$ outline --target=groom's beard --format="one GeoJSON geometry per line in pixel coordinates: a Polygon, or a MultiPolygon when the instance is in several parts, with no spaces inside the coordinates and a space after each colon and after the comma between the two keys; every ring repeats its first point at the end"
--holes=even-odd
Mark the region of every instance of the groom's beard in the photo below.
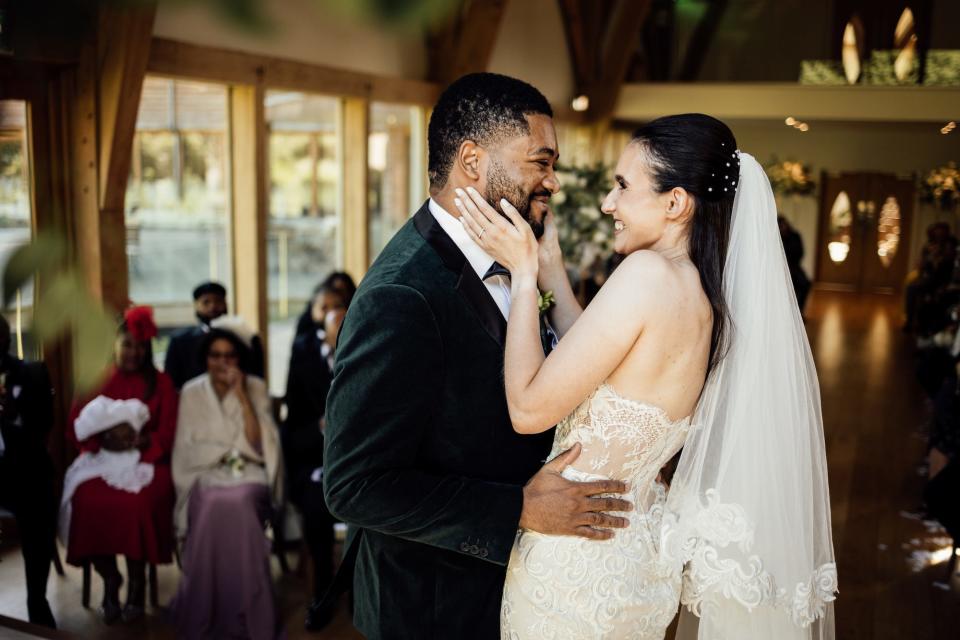
{"type": "Polygon", "coordinates": [[[543,197],[548,198],[552,195],[548,190],[542,189],[531,193],[525,191],[522,187],[511,180],[504,169],[495,158],[492,157],[487,179],[487,188],[483,198],[506,218],[507,217],[501,209],[500,200],[505,199],[516,208],[521,216],[530,226],[537,240],[544,234],[544,227],[543,220],[533,219],[531,212],[531,200],[535,197],[543,197]]]}

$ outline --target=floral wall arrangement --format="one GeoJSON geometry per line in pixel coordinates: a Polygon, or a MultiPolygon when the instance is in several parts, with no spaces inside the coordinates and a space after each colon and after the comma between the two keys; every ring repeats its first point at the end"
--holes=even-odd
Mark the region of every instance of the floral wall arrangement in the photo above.
{"type": "Polygon", "coordinates": [[[775,158],[763,166],[771,183],[774,193],[778,195],[812,195],[816,188],[816,183],[812,177],[810,167],[800,162],[791,160],[780,161],[775,158]]]}
{"type": "Polygon", "coordinates": [[[920,183],[920,196],[923,201],[937,205],[946,210],[953,210],[960,202],[960,173],[956,162],[950,162],[943,166],[933,169],[927,173],[920,183]]]}

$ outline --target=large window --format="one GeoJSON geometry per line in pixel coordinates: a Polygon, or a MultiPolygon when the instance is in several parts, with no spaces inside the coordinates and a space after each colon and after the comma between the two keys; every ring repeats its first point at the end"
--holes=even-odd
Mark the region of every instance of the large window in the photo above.
{"type": "Polygon", "coordinates": [[[271,394],[284,396],[290,351],[299,317],[304,311],[315,287],[342,262],[339,242],[341,204],[339,144],[339,99],[291,92],[271,91],[266,94],[265,110],[269,135],[269,172],[268,271],[270,370],[271,394]]]}
{"type": "Polygon", "coordinates": [[[227,88],[222,85],[149,77],[144,82],[133,147],[131,173],[126,196],[126,237],[131,299],[136,302],[155,305],[160,326],[186,325],[193,322],[191,290],[197,283],[210,279],[222,282],[230,290],[232,282],[230,229],[228,105],[227,88]]]}
{"type": "MultiPolygon", "coordinates": [[[[0,273],[4,269],[13,252],[31,239],[32,226],[30,161],[27,137],[26,103],[19,101],[0,100],[0,273]]],[[[31,279],[18,293],[4,311],[12,331],[12,351],[21,358],[33,359],[39,356],[30,334],[25,332],[33,304],[33,283],[31,279]]]]}
{"type": "Polygon", "coordinates": [[[426,177],[424,163],[424,151],[425,133],[422,126],[421,107],[373,102],[370,108],[370,128],[368,148],[370,224],[369,229],[369,247],[371,260],[375,258],[395,233],[420,205],[426,196],[426,177]]]}

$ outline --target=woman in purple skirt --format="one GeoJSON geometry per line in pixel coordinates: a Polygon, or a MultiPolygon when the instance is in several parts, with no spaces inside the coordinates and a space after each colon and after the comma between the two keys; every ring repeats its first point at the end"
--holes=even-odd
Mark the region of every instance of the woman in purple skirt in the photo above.
{"type": "Polygon", "coordinates": [[[201,350],[207,365],[207,373],[187,383],[181,393],[177,435],[173,453],[173,475],[177,491],[175,518],[178,536],[185,539],[183,558],[183,576],[172,606],[179,637],[194,640],[213,638],[248,638],[252,640],[273,640],[284,635],[275,602],[270,569],[269,546],[263,528],[280,496],[278,431],[271,414],[270,398],[263,380],[244,374],[252,334],[238,323],[226,320],[209,332],[201,350]]]}

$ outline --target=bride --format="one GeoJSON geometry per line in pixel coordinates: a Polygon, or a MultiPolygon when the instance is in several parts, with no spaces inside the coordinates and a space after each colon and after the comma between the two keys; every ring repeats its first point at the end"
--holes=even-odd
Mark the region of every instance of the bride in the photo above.
{"type": "Polygon", "coordinates": [[[505,355],[505,386],[511,418],[517,432],[533,434],[558,424],[551,458],[579,443],[581,455],[569,454],[563,476],[575,480],[610,478],[627,481],[634,506],[629,525],[604,542],[520,531],[510,559],[502,603],[502,638],[662,638],[683,603],[678,638],[776,640],[833,637],[832,603],[838,585],[831,538],[825,453],[816,374],[779,239],[774,199],[764,171],[751,156],[739,152],[730,128],[710,116],[689,114],[660,118],[639,129],[617,163],[615,184],[600,208],[614,219],[616,252],[627,256],[587,308],[581,309],[567,280],[552,215],[540,243],[507,200],[499,202],[502,216],[475,191],[459,192],[456,204],[469,235],[510,271],[512,296],[505,355]],[[550,319],[561,340],[546,359],[539,338],[538,286],[555,294],[550,319]],[[668,495],[658,471],[682,448],[681,458],[668,495]]]}

